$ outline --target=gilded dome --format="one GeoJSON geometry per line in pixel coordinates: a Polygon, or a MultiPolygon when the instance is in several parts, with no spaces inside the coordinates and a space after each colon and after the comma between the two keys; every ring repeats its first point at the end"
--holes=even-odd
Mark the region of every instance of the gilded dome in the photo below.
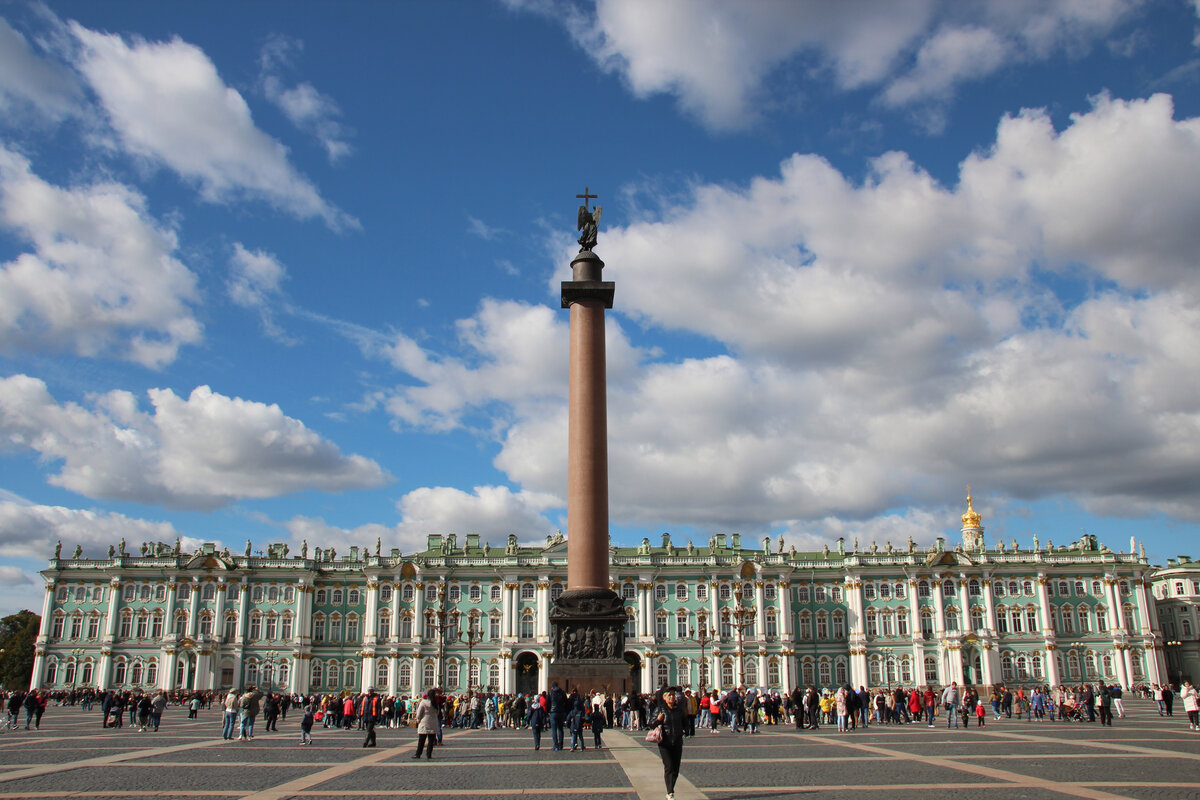
{"type": "Polygon", "coordinates": [[[977,528],[981,527],[981,516],[973,509],[971,492],[969,485],[967,488],[967,497],[968,509],[961,517],[963,528],[977,528]]]}

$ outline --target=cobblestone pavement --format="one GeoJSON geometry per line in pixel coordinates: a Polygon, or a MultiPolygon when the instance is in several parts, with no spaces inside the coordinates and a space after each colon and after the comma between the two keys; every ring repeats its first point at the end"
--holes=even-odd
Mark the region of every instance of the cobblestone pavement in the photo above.
{"type": "MultiPolygon", "coordinates": [[[[213,709],[190,721],[182,709],[169,708],[159,733],[138,733],[135,728],[101,730],[99,711],[50,707],[39,731],[0,731],[0,798],[248,798],[256,800],[358,796],[387,798],[464,796],[484,800],[525,796],[622,800],[663,799],[662,771],[656,750],[635,733],[605,732],[607,750],[552,752],[546,735],[542,750],[534,752],[529,732],[448,730],[432,761],[414,761],[415,736],[410,729],[379,730],[379,748],[362,749],[362,732],[315,729],[313,747],[298,746],[298,715],[280,723],[278,733],[261,731],[249,742],[221,740],[221,713],[213,709]]],[[[1200,798],[1200,732],[1190,732],[1185,715],[1162,718],[1148,701],[1132,701],[1114,726],[987,719],[987,728],[948,729],[943,725],[876,726],[843,735],[828,727],[816,732],[766,726],[760,735],[700,732],[686,743],[678,799],[751,800],[758,798],[849,798],[877,793],[881,800],[917,800],[943,789],[985,800],[1072,798],[1200,798]]]]}

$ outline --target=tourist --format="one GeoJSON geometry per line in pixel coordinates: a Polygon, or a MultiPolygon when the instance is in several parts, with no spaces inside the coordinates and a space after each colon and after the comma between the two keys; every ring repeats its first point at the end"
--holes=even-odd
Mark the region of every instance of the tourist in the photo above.
{"type": "Polygon", "coordinates": [[[425,751],[427,760],[431,760],[434,747],[439,727],[440,705],[437,701],[438,689],[431,689],[423,698],[417,707],[415,716],[418,738],[418,747],[413,759],[419,759],[425,751]]]}
{"type": "Polygon", "coordinates": [[[585,724],[590,721],[583,702],[579,695],[573,691],[571,697],[569,710],[566,723],[571,735],[571,751],[585,750],[583,735],[585,724]]]}
{"type": "Polygon", "coordinates": [[[543,697],[535,697],[529,704],[529,711],[528,722],[533,734],[534,750],[540,750],[540,745],[542,733],[546,722],[546,714],[545,709],[541,701],[546,693],[542,692],[543,697]]]}
{"type": "Polygon", "coordinates": [[[960,693],[956,681],[952,681],[951,685],[944,689],[941,696],[941,701],[947,712],[947,728],[951,727],[958,728],[958,709],[960,697],[960,693]]]}
{"type": "Polygon", "coordinates": [[[301,731],[301,745],[312,745],[311,731],[316,717],[315,706],[310,703],[304,707],[304,713],[302,718],[300,727],[301,731]]]}
{"type": "Polygon", "coordinates": [[[685,713],[682,705],[678,700],[678,687],[670,687],[663,691],[663,704],[656,709],[652,724],[661,731],[661,738],[658,743],[658,750],[664,766],[664,775],[667,800],[674,800],[674,789],[678,777],[682,755],[684,722],[685,713]]]}
{"type": "Polygon", "coordinates": [[[362,699],[359,710],[359,718],[365,727],[366,733],[362,748],[376,748],[376,736],[375,729],[381,710],[381,701],[374,688],[370,688],[367,693],[362,699]]]}
{"type": "Polygon", "coordinates": [[[166,706],[166,697],[164,692],[160,690],[156,693],[152,702],[151,715],[151,721],[154,733],[158,731],[160,726],[162,715],[166,706]]]}
{"type": "Polygon", "coordinates": [[[269,692],[264,699],[262,709],[266,731],[277,731],[276,722],[279,711],[279,703],[278,698],[274,693],[269,692]]]}
{"type": "Polygon", "coordinates": [[[548,711],[554,752],[563,750],[564,729],[563,731],[564,720],[567,710],[568,699],[566,693],[559,687],[558,682],[553,682],[549,694],[549,704],[548,711]]]}
{"type": "MultiPolygon", "coordinates": [[[[592,710],[590,721],[594,744],[595,749],[603,749],[602,735],[606,725],[606,716],[602,706],[595,706],[592,710]]],[[[691,735],[694,735],[695,728],[694,723],[689,723],[692,731],[691,735]]]]}
{"type": "Polygon", "coordinates": [[[1195,686],[1192,685],[1190,681],[1184,681],[1181,688],[1180,695],[1183,701],[1185,711],[1189,719],[1189,728],[1193,731],[1200,731],[1200,693],[1195,686]]]}
{"type": "Polygon", "coordinates": [[[1169,682],[1162,685],[1162,698],[1165,715],[1169,717],[1173,715],[1173,708],[1174,694],[1172,685],[1169,682]]]}
{"type": "Polygon", "coordinates": [[[228,740],[233,739],[238,716],[239,700],[239,692],[235,690],[230,690],[226,695],[223,705],[225,710],[224,721],[223,739],[228,740]]]}

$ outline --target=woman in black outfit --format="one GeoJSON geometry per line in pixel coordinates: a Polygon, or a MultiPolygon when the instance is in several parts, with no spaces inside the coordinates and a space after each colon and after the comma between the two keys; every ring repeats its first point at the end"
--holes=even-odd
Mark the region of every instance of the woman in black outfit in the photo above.
{"type": "Polygon", "coordinates": [[[664,773],[667,800],[674,800],[674,788],[679,772],[682,752],[686,713],[679,696],[677,687],[671,687],[663,691],[662,704],[656,708],[652,726],[661,727],[662,737],[658,745],[659,754],[664,766],[664,773]]]}

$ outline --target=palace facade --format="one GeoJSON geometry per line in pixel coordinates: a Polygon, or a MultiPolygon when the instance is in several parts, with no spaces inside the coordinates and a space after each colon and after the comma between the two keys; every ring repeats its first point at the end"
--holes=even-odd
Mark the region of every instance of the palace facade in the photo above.
{"type": "MultiPolygon", "coordinates": [[[[1072,544],[985,545],[983,525],[968,495],[959,544],[848,545],[801,553],[765,539],[750,547],[736,534],[717,534],[701,546],[677,543],[665,532],[659,544],[611,548],[610,585],[623,597],[627,616],[625,658],[644,691],[669,682],[698,687],[832,685],[1053,684],[1102,679],[1127,686],[1167,680],[1164,646],[1150,584],[1154,570],[1142,552],[1114,552],[1089,535],[1072,544]]],[[[74,687],[219,690],[249,685],[295,692],[376,690],[410,696],[438,684],[453,692],[476,688],[506,692],[544,690],[553,653],[549,611],[566,584],[566,540],[558,533],[541,546],[522,546],[512,534],[503,548],[481,544],[478,535],[429,535],[425,551],[407,554],[356,547],[290,551],[286,544],[269,545],[265,554],[233,554],[208,543],[191,554],[164,543],[142,545],[138,554],[126,553],[124,541],[104,558],[54,557],[44,572],[46,588],[32,682],[37,689],[74,687]]]]}

